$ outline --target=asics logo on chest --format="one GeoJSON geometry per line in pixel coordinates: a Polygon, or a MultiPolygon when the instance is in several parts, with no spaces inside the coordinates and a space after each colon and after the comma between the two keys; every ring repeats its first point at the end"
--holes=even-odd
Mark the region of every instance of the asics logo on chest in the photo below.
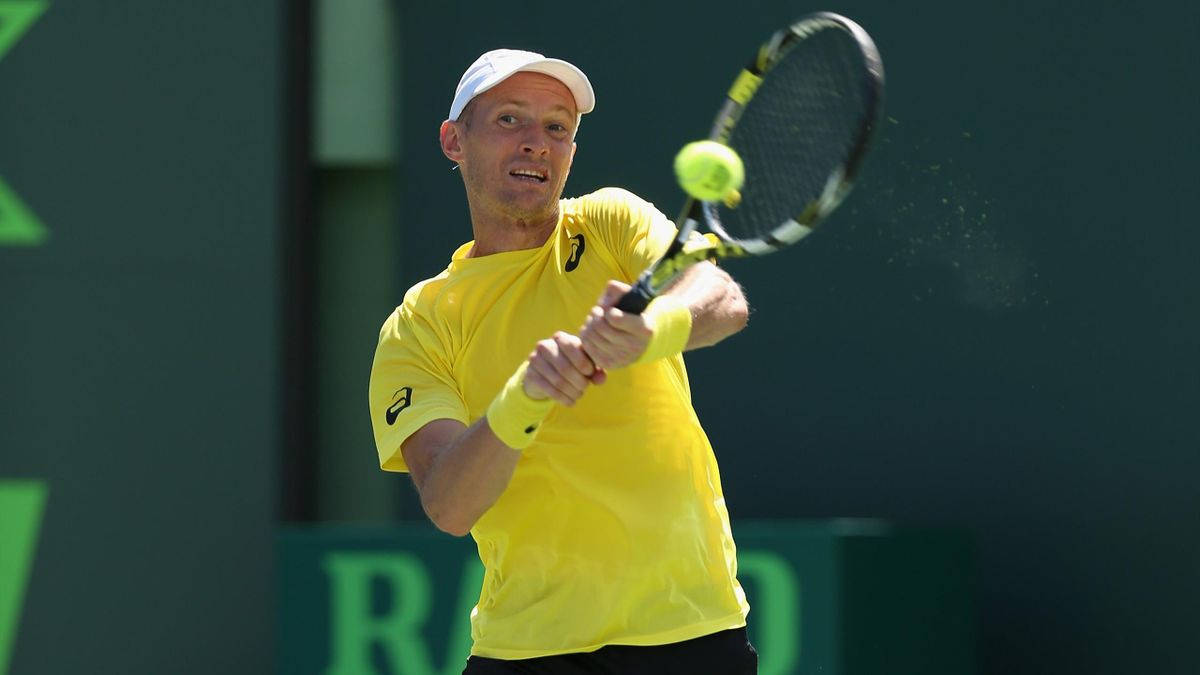
{"type": "Polygon", "coordinates": [[[571,252],[565,264],[564,269],[567,273],[575,270],[578,266],[585,249],[585,236],[581,233],[575,235],[570,238],[571,244],[571,252]]]}

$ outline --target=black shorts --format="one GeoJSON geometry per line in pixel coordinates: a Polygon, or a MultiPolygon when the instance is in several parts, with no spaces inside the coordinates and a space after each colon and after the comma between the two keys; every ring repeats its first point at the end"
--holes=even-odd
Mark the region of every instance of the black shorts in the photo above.
{"type": "Polygon", "coordinates": [[[757,671],[757,653],[748,640],[745,627],[720,632],[681,642],[652,646],[609,645],[592,652],[567,654],[519,660],[504,660],[473,656],[469,658],[463,675],[711,675],[755,675],[757,671]]]}

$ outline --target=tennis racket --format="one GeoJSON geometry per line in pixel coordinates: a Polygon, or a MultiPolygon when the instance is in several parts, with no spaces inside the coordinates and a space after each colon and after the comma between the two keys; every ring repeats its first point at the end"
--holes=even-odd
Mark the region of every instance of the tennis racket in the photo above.
{"type": "Polygon", "coordinates": [[[704,259],[763,255],[796,243],[812,232],[846,197],[868,148],[872,133],[881,114],[884,85],[883,66],[876,46],[865,30],[849,19],[831,12],[810,14],[770,37],[735,79],[714,122],[709,139],[731,146],[742,158],[746,177],[740,192],[723,202],[707,202],[688,198],[677,221],[678,234],[662,257],[644,272],[616,306],[623,311],[638,313],[688,267],[704,259]],[[716,236],[701,243],[692,234],[701,222],[716,236]]]}

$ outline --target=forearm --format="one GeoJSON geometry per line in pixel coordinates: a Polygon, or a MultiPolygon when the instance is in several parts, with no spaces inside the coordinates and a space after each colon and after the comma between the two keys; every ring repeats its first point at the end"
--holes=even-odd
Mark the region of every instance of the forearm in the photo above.
{"type": "Polygon", "coordinates": [[[499,440],[491,430],[486,418],[482,418],[466,429],[436,454],[424,474],[418,489],[424,510],[438,528],[458,537],[467,534],[479,518],[496,502],[507,487],[521,453],[509,447],[499,440]]]}
{"type": "Polygon", "coordinates": [[[711,263],[704,262],[693,266],[664,293],[675,297],[687,304],[692,316],[692,325],[685,351],[714,345],[743,329],[748,322],[748,305],[740,287],[725,271],[711,263]]]}
{"type": "Polygon", "coordinates": [[[486,415],[467,428],[458,420],[444,419],[431,421],[407,439],[401,449],[411,472],[427,515],[440,529],[458,536],[466,534],[480,517],[498,500],[510,482],[523,449],[534,442],[537,430],[555,403],[571,407],[590,384],[603,384],[606,374],[595,368],[584,352],[579,337],[559,331],[549,338],[539,341],[526,361],[519,366],[490,404],[486,415]]]}

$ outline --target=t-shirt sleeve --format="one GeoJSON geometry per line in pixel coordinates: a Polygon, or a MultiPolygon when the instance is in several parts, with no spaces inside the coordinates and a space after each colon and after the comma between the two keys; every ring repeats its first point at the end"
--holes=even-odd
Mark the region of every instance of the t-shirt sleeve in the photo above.
{"type": "Polygon", "coordinates": [[[381,468],[386,471],[408,472],[408,468],[400,450],[402,443],[427,423],[437,419],[452,419],[468,424],[467,407],[451,373],[450,361],[443,345],[424,320],[402,305],[384,322],[372,367],[368,393],[372,426],[381,468]]]}
{"type": "Polygon", "coordinates": [[[652,204],[624,189],[609,187],[580,198],[580,204],[584,217],[617,260],[627,281],[631,281],[664,253],[677,232],[676,225],[652,204]]]}

